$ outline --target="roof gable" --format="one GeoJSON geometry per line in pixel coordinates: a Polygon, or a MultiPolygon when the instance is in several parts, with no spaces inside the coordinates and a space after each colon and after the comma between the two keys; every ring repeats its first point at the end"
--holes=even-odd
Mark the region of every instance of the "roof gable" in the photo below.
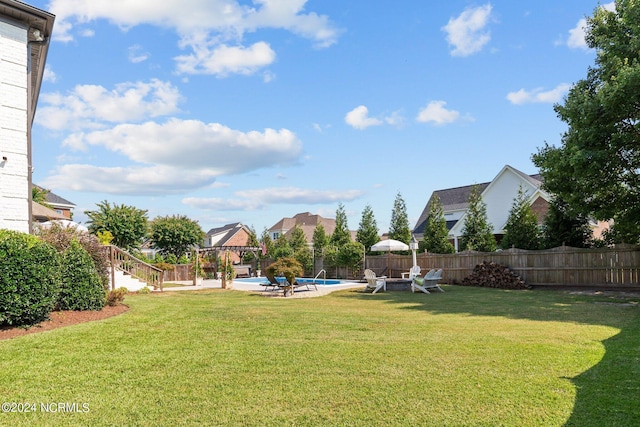
{"type": "Polygon", "coordinates": [[[475,186],[479,186],[481,193],[490,183],[483,183],[481,184],[477,184],[440,190],[434,191],[417,221],[413,232],[416,234],[422,234],[424,230],[431,207],[431,202],[434,196],[437,195],[442,203],[444,212],[446,213],[461,210],[466,210],[468,207],[468,201],[472,190],[475,186]]]}
{"type": "MultiPolygon", "coordinates": [[[[541,189],[542,179],[540,174],[528,175],[506,164],[491,182],[434,191],[417,221],[413,233],[419,235],[423,233],[431,206],[431,200],[435,194],[439,197],[445,213],[467,211],[469,197],[474,186],[479,186],[484,203],[491,201],[492,206],[501,206],[491,216],[487,205],[487,215],[489,220],[498,230],[502,229],[507,219],[501,219],[505,211],[507,216],[520,185],[527,191],[531,202],[539,196],[549,200],[549,195],[541,189]],[[505,202],[504,198],[508,198],[508,203],[505,202]],[[496,205],[496,200],[500,202],[496,205]]],[[[464,214],[457,220],[447,220],[447,227],[454,233],[460,233],[463,223],[464,214]]]]}
{"type": "MultiPolygon", "coordinates": [[[[529,197],[530,202],[533,202],[533,197],[537,195],[548,200],[549,196],[540,189],[542,182],[534,176],[527,175],[507,164],[496,176],[482,192],[481,197],[486,206],[487,220],[493,227],[494,233],[501,234],[506,223],[514,200],[517,195],[521,187],[529,197]]],[[[464,226],[465,213],[450,231],[455,235],[460,235],[464,226]]]]}

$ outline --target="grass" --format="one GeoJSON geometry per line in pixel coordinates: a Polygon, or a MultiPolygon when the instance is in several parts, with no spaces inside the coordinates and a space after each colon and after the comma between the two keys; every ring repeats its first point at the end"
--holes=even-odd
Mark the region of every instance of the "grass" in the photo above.
{"type": "Polygon", "coordinates": [[[162,284],[164,289],[168,288],[172,288],[189,286],[193,286],[193,283],[178,283],[170,282],[166,282],[162,284]]]}
{"type": "Polygon", "coordinates": [[[294,425],[561,426],[639,425],[640,355],[640,318],[638,306],[612,304],[605,298],[546,291],[506,291],[448,286],[445,293],[427,295],[396,292],[372,295],[347,290],[319,298],[287,299],[266,298],[244,292],[216,290],[130,296],[125,301],[132,309],[117,317],[0,342],[0,395],[7,402],[36,402],[36,413],[0,413],[1,425],[227,425],[270,426],[294,425]],[[89,412],[47,413],[40,410],[40,402],[88,403],[89,412]]]}

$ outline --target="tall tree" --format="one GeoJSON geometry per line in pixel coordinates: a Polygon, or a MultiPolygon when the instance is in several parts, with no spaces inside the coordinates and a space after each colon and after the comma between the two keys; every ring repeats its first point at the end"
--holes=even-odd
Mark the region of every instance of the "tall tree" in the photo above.
{"type": "Polygon", "coordinates": [[[592,246],[592,241],[593,233],[589,225],[589,220],[584,215],[572,213],[569,209],[567,204],[555,197],[550,203],[548,212],[545,218],[543,226],[542,248],[552,248],[564,245],[573,247],[584,248],[592,246]]]}
{"type": "Polygon", "coordinates": [[[183,215],[175,215],[171,216],[160,216],[155,218],[150,224],[150,238],[154,246],[160,250],[161,254],[166,255],[172,254],[177,258],[179,258],[191,250],[191,248],[202,243],[205,234],[201,228],[197,221],[190,219],[183,215]]]}
{"type": "Polygon", "coordinates": [[[521,186],[513,202],[505,228],[505,233],[500,247],[507,249],[512,247],[529,250],[538,249],[540,245],[540,232],[537,218],[533,211],[529,202],[527,194],[521,186]]]}
{"type": "Polygon", "coordinates": [[[480,190],[478,186],[474,186],[469,197],[469,206],[464,217],[465,222],[462,232],[462,248],[465,250],[473,250],[477,251],[490,252],[496,250],[496,242],[492,226],[488,221],[486,209],[486,205],[482,199],[480,190]]]}
{"type": "Polygon", "coordinates": [[[336,211],[336,226],[334,231],[331,236],[330,243],[338,247],[351,242],[351,236],[350,232],[348,228],[346,212],[342,203],[339,203],[338,207],[336,211]]]}
{"type": "Polygon", "coordinates": [[[562,147],[546,145],[533,156],[533,162],[539,167],[544,180],[544,187],[566,203],[571,211],[600,220],[613,219],[616,239],[629,243],[638,243],[640,234],[640,177],[640,74],[640,2],[633,0],[616,0],[613,12],[599,6],[587,20],[585,40],[588,46],[596,51],[595,66],[588,69],[586,78],[577,82],[570,90],[562,105],[558,104],[553,107],[560,119],[568,124],[568,130],[562,135],[562,147]]]}
{"type": "Polygon", "coordinates": [[[324,248],[328,245],[329,241],[329,236],[327,236],[324,226],[320,223],[315,226],[313,237],[313,242],[314,256],[319,257],[323,256],[324,248]]]}
{"type": "Polygon", "coordinates": [[[409,224],[406,206],[405,202],[400,193],[397,193],[394,203],[393,209],[390,222],[389,238],[409,244],[411,239],[411,230],[409,224]]]}
{"type": "Polygon", "coordinates": [[[273,242],[272,248],[269,253],[271,257],[275,259],[286,258],[292,257],[294,253],[293,249],[291,247],[287,238],[283,233],[273,242]]]}
{"type": "Polygon", "coordinates": [[[84,212],[88,217],[88,228],[91,233],[97,235],[98,232],[110,232],[113,237],[112,243],[117,246],[126,249],[138,249],[144,240],[147,234],[147,211],[136,208],[132,206],[111,204],[106,200],[97,204],[98,210],[84,212]]]}
{"type": "Polygon", "coordinates": [[[449,240],[448,236],[449,232],[447,228],[442,204],[437,194],[433,194],[429,204],[429,212],[426,220],[423,240],[420,244],[419,249],[423,251],[446,254],[455,252],[455,248],[449,240]]]}
{"type": "Polygon", "coordinates": [[[270,236],[269,232],[267,228],[264,228],[261,235],[260,240],[264,253],[265,251],[264,256],[270,256],[271,253],[273,249],[273,244],[274,244],[270,236]]]}
{"type": "Polygon", "coordinates": [[[303,248],[307,248],[307,243],[305,235],[303,230],[296,224],[292,230],[289,236],[289,245],[293,250],[295,252],[302,250],[303,248]]]}
{"type": "MultiPolygon", "coordinates": [[[[260,243],[258,240],[256,232],[253,226],[248,227],[248,231],[249,229],[246,245],[252,247],[261,247],[260,243]]],[[[250,251],[248,251],[243,254],[242,263],[250,263],[255,259],[257,254],[250,251]]]]}
{"type": "Polygon", "coordinates": [[[356,236],[356,241],[360,243],[365,247],[365,251],[369,253],[371,247],[380,240],[379,232],[373,211],[370,205],[366,205],[362,213],[362,216],[356,236]]]}

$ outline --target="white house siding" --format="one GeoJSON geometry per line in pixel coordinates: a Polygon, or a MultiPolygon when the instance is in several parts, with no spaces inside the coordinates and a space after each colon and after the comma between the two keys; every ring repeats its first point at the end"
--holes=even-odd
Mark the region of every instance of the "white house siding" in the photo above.
{"type": "Polygon", "coordinates": [[[487,219],[493,225],[494,234],[504,234],[503,228],[506,224],[511,208],[521,185],[529,197],[530,197],[536,189],[531,185],[523,180],[516,174],[507,168],[502,174],[492,181],[483,194],[483,200],[487,206],[487,219]]]}
{"type": "Polygon", "coordinates": [[[0,228],[9,229],[29,233],[29,225],[28,150],[27,131],[27,58],[27,28],[4,20],[0,19],[0,228]],[[5,162],[2,157],[8,158],[5,162]]]}

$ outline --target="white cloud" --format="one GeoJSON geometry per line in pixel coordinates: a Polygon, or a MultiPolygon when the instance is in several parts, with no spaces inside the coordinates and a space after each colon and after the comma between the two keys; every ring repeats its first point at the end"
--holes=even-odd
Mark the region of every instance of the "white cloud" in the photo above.
{"type": "Polygon", "coordinates": [[[178,193],[213,184],[216,178],[224,175],[239,174],[266,167],[291,165],[297,163],[302,151],[302,145],[296,135],[287,129],[241,132],[213,122],[209,124],[194,120],[169,119],[166,123],[121,124],[111,129],[72,134],[63,144],[75,148],[81,148],[89,145],[98,146],[126,157],[133,166],[111,167],[82,164],[68,164],[58,167],[45,181],[45,185],[54,188],[65,188],[77,191],[87,191],[137,195],[146,194],[178,193]]]}
{"type": "Polygon", "coordinates": [[[567,42],[568,47],[575,48],[588,49],[585,38],[585,31],[587,23],[586,19],[582,18],[573,29],[569,30],[569,36],[567,42]]]}
{"type": "Polygon", "coordinates": [[[129,53],[128,57],[130,62],[135,63],[140,63],[146,61],[149,57],[151,55],[143,50],[142,46],[136,44],[129,47],[128,52],[129,53]]]}
{"type": "Polygon", "coordinates": [[[388,124],[392,126],[398,126],[398,127],[403,125],[405,121],[405,119],[400,111],[397,111],[392,113],[388,116],[384,118],[384,121],[388,124]]]}
{"type": "Polygon", "coordinates": [[[127,121],[138,121],[153,117],[165,116],[179,111],[178,105],[182,98],[177,88],[167,82],[154,79],[149,82],[131,82],[118,84],[112,91],[97,85],[79,85],[67,94],[53,93],[43,93],[40,97],[40,106],[37,118],[37,124],[52,130],[77,130],[85,128],[93,129],[103,127],[105,123],[113,123],[127,121]]]}
{"type": "Polygon", "coordinates": [[[260,200],[266,203],[307,204],[320,204],[354,200],[362,196],[365,192],[358,190],[347,190],[343,191],[333,190],[319,190],[303,189],[292,187],[284,188],[271,188],[239,191],[235,194],[246,199],[260,200]]]}
{"type": "Polygon", "coordinates": [[[212,74],[220,77],[224,77],[230,74],[240,74],[249,75],[253,74],[263,67],[270,65],[275,59],[276,55],[267,42],[258,42],[247,48],[240,46],[217,45],[211,50],[205,47],[198,47],[194,53],[190,55],[182,55],[175,58],[177,65],[178,72],[190,74],[212,74]]]}
{"type": "Polygon", "coordinates": [[[541,88],[537,88],[529,91],[522,89],[518,91],[509,93],[506,98],[513,104],[520,105],[530,103],[556,103],[560,101],[572,86],[570,84],[562,83],[555,88],[547,91],[541,88]]]}
{"type": "Polygon", "coordinates": [[[368,114],[368,109],[365,105],[360,105],[351,111],[347,113],[344,119],[346,123],[355,128],[362,130],[368,127],[381,125],[382,121],[378,119],[369,117],[368,114]]]}
{"type": "Polygon", "coordinates": [[[265,206],[262,202],[254,200],[242,199],[207,198],[198,198],[190,197],[182,199],[182,203],[190,207],[204,210],[223,211],[234,211],[238,210],[247,211],[259,210],[265,206]]]}
{"type": "Polygon", "coordinates": [[[460,112],[453,110],[449,110],[445,108],[446,102],[444,101],[431,101],[427,106],[421,109],[416,119],[419,122],[430,122],[439,125],[449,124],[455,122],[460,116],[460,112]]]}
{"type": "Polygon", "coordinates": [[[239,72],[246,75],[272,62],[275,55],[266,42],[258,42],[249,47],[242,46],[243,37],[245,33],[258,31],[262,29],[283,29],[313,41],[316,47],[328,47],[336,42],[340,31],[332,24],[327,16],[305,11],[306,0],[254,0],[253,5],[243,4],[238,0],[164,0],[160,2],[153,0],[122,1],[115,8],[112,0],[51,0],[50,9],[56,16],[56,29],[53,39],[66,42],[73,40],[75,28],[94,21],[104,19],[125,30],[143,24],[154,25],[174,30],[180,38],[179,47],[191,49],[192,53],[177,57],[179,71],[186,73],[229,73],[239,72]]]}
{"type": "MultiPolygon", "coordinates": [[[[590,48],[587,45],[585,38],[586,33],[587,21],[584,17],[578,21],[575,27],[569,30],[569,36],[567,40],[567,45],[569,48],[580,49],[588,50],[590,48]]],[[[615,2],[611,2],[600,6],[604,9],[608,11],[615,11],[615,2]]]]}
{"type": "Polygon", "coordinates": [[[57,78],[56,74],[53,71],[49,65],[46,65],[44,70],[43,79],[44,81],[54,83],[56,82],[57,78]]]}
{"type": "Polygon", "coordinates": [[[215,179],[215,174],[208,170],[181,169],[168,166],[102,167],[84,164],[69,164],[58,167],[55,172],[43,181],[43,185],[49,188],[59,188],[77,191],[83,191],[113,194],[142,195],[153,195],[176,194],[212,183],[215,179]]]}
{"type": "Polygon", "coordinates": [[[95,31],[91,29],[82,29],[79,34],[83,37],[89,38],[95,36],[95,31]]]}
{"type": "Polygon", "coordinates": [[[173,118],[164,123],[148,122],[141,124],[122,124],[109,129],[71,135],[63,144],[72,147],[101,146],[110,151],[122,154],[132,161],[143,164],[159,164],[181,169],[200,169],[209,171],[216,176],[227,174],[237,174],[272,165],[290,165],[296,163],[302,151],[302,144],[295,134],[287,129],[243,132],[231,129],[218,123],[205,123],[195,120],[181,120],[173,118]]]}
{"type": "Polygon", "coordinates": [[[447,35],[447,42],[454,47],[450,53],[454,56],[468,56],[481,50],[490,40],[490,33],[486,28],[490,21],[492,9],[491,3],[474,8],[466,8],[457,18],[452,18],[448,21],[447,25],[442,28],[447,35]]]}
{"type": "Polygon", "coordinates": [[[260,189],[239,191],[235,193],[236,198],[232,199],[212,198],[185,198],[181,201],[187,205],[196,208],[212,210],[257,210],[273,204],[316,204],[333,203],[341,201],[350,201],[361,197],[364,193],[359,190],[346,190],[342,191],[330,190],[320,190],[304,189],[293,187],[276,187],[260,189]]]}

